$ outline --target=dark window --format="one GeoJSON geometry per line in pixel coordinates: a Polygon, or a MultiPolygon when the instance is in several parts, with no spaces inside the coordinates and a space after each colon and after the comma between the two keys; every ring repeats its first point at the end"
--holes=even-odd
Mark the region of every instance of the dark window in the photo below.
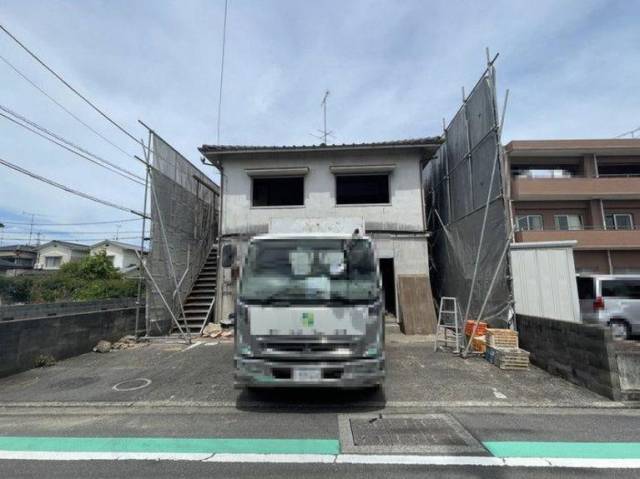
{"type": "Polygon", "coordinates": [[[601,176],[640,176],[640,163],[630,164],[613,164],[599,163],[598,166],[598,174],[601,176]]]}
{"type": "Polygon", "coordinates": [[[304,177],[281,177],[279,178],[253,178],[252,206],[300,206],[304,205],[304,177]]]}
{"type": "Polygon", "coordinates": [[[580,300],[587,299],[594,299],[595,297],[594,281],[593,278],[584,278],[578,277],[577,279],[578,295],[580,300]]]}
{"type": "Polygon", "coordinates": [[[640,280],[606,280],[602,282],[602,297],[613,297],[635,299],[640,299],[640,280]]]}
{"type": "Polygon", "coordinates": [[[389,177],[386,175],[354,175],[336,176],[336,204],[387,204],[390,202],[389,197],[389,177]]]}

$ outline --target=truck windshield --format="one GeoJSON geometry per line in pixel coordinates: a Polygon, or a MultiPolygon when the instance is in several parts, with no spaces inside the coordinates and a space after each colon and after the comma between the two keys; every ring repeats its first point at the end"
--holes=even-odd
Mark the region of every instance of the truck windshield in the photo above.
{"type": "Polygon", "coordinates": [[[240,301],[267,303],[273,302],[335,304],[371,303],[380,295],[375,264],[370,241],[365,239],[344,240],[338,239],[275,239],[257,241],[250,244],[243,271],[240,287],[240,301]]]}

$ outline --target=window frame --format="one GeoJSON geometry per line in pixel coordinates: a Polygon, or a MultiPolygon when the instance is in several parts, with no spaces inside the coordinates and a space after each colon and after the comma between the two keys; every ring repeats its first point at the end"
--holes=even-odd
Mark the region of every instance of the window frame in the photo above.
{"type": "Polygon", "coordinates": [[[608,230],[614,230],[629,231],[635,229],[634,219],[633,214],[629,213],[605,213],[605,228],[608,230]],[[619,228],[617,222],[616,217],[620,216],[629,217],[629,222],[630,228],[619,228]],[[613,226],[610,228],[607,224],[607,219],[612,216],[613,222],[613,226]]]}
{"type": "Polygon", "coordinates": [[[250,209],[272,209],[295,208],[304,208],[306,205],[306,194],[305,196],[306,188],[306,175],[272,175],[267,176],[250,176],[250,209]],[[298,179],[302,180],[302,203],[293,205],[254,205],[254,182],[257,180],[272,180],[274,179],[298,179]]]}
{"type": "Polygon", "coordinates": [[[59,268],[62,264],[62,258],[64,258],[60,255],[57,255],[53,256],[46,256],[44,257],[45,261],[44,263],[44,267],[48,269],[59,268]],[[49,265],[49,260],[57,260],[57,264],[49,265]]]}
{"type": "Polygon", "coordinates": [[[392,206],[391,176],[391,172],[377,172],[373,173],[357,172],[352,173],[334,173],[334,203],[336,207],[350,207],[357,206],[355,207],[376,206],[392,206]],[[366,176],[382,176],[386,177],[387,183],[387,190],[388,202],[371,203],[369,202],[361,203],[338,203],[338,181],[340,177],[364,177],[366,176]]]}
{"type": "Polygon", "coordinates": [[[519,231],[544,231],[544,219],[542,214],[525,214],[523,215],[516,215],[516,224],[519,231]],[[539,229],[531,227],[531,223],[530,218],[539,218],[540,222],[540,227],[539,229]],[[527,229],[520,229],[520,219],[526,219],[527,223],[527,229]]]}
{"type": "Polygon", "coordinates": [[[570,214],[558,214],[554,215],[554,225],[556,231],[584,231],[584,223],[583,216],[579,214],[574,214],[568,213],[570,214]],[[579,219],[580,224],[579,228],[570,228],[569,217],[575,217],[579,219]],[[562,217],[567,218],[567,229],[560,228],[559,225],[558,219],[562,217]]]}

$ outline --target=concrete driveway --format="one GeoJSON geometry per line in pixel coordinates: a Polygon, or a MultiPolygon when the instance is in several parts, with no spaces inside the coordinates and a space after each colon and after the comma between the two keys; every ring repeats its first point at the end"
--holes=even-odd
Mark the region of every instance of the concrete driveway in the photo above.
{"type": "Polygon", "coordinates": [[[35,369],[0,380],[0,403],[101,402],[126,403],[206,403],[244,408],[263,407],[294,408],[300,405],[336,408],[468,404],[531,406],[586,406],[610,402],[606,398],[573,385],[532,366],[529,371],[511,371],[501,370],[478,357],[465,360],[447,353],[433,353],[433,343],[423,338],[414,338],[392,333],[387,336],[388,375],[384,388],[378,392],[322,390],[318,391],[280,390],[251,393],[233,388],[232,371],[232,342],[197,342],[190,346],[182,344],[153,343],[131,349],[111,352],[104,354],[90,353],[60,362],[52,367],[35,369]]]}

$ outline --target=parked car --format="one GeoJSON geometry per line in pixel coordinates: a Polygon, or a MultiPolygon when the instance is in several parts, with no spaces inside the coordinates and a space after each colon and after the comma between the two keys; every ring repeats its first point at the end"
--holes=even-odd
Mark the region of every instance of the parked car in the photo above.
{"type": "Polygon", "coordinates": [[[598,323],[611,328],[614,339],[628,339],[633,335],[640,335],[640,275],[578,275],[577,280],[582,322],[587,323],[598,323]]]}

